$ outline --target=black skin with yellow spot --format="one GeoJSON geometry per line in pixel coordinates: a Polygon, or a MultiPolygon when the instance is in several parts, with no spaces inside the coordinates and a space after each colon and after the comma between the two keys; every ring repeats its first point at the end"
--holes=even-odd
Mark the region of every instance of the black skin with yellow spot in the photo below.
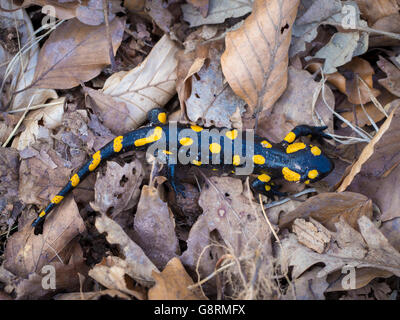
{"type": "Polygon", "coordinates": [[[279,192],[271,180],[282,177],[289,181],[310,183],[320,180],[329,174],[334,168],[333,163],[319,148],[301,143],[293,144],[298,137],[310,135],[314,137],[330,139],[331,137],[323,132],[327,127],[298,126],[291,131],[281,143],[275,144],[255,134],[253,143],[246,143],[244,132],[223,128],[206,128],[216,132],[208,136],[201,135],[208,130],[200,127],[182,124],[176,124],[176,132],[167,124],[165,110],[158,108],[150,111],[148,115],[150,125],[135,130],[116,138],[101,149],[85,164],[78,171],[32,224],[35,228],[35,234],[40,233],[45,218],[50,211],[74,188],[91,172],[101,163],[122,153],[132,150],[148,150],[155,143],[165,141],[165,150],[155,150],[154,155],[166,161],[168,172],[168,179],[175,192],[180,193],[184,196],[184,187],[176,181],[175,175],[176,167],[189,164],[194,166],[210,168],[229,173],[235,172],[236,168],[243,167],[243,161],[246,156],[246,152],[255,155],[249,160],[254,166],[252,173],[258,175],[252,183],[253,190],[272,198],[286,194],[279,192]],[[199,141],[199,146],[206,146],[209,161],[219,158],[219,164],[205,164],[206,160],[200,164],[197,160],[202,160],[200,147],[197,155],[190,153],[189,145],[185,147],[181,144],[190,144],[188,139],[181,140],[181,138],[190,138],[186,135],[182,135],[185,128],[194,141],[199,141]],[[193,161],[182,164],[177,156],[181,152],[193,156],[193,161]],[[233,150],[242,161],[239,165],[235,161],[233,150]],[[230,149],[229,159],[224,159],[224,152],[230,149]],[[100,152],[100,159],[97,158],[100,152]],[[210,147],[212,143],[214,148],[210,147]]]}

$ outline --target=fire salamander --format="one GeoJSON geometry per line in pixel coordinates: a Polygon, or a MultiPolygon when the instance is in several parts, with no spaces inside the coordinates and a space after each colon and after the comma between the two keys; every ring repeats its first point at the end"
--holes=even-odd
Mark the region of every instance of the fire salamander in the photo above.
{"type": "Polygon", "coordinates": [[[145,150],[167,164],[168,179],[173,189],[184,196],[184,187],[176,181],[175,176],[176,167],[182,165],[191,165],[199,167],[206,167],[240,175],[258,175],[252,183],[253,190],[272,198],[276,196],[284,196],[270,180],[277,178],[283,178],[288,181],[308,184],[320,180],[329,174],[334,168],[333,162],[323,153],[319,147],[295,141],[298,137],[310,135],[314,137],[331,139],[331,137],[323,132],[327,127],[314,127],[306,125],[298,126],[288,133],[282,142],[275,144],[262,137],[255,135],[250,131],[240,131],[235,129],[217,128],[204,128],[197,125],[171,123],[167,124],[167,115],[164,109],[156,108],[149,112],[148,117],[150,124],[115,138],[100,150],[94,153],[89,161],[78,170],[70,179],[63,189],[52,199],[50,203],[38,216],[32,224],[35,229],[35,234],[39,233],[45,217],[74,188],[91,172],[107,159],[130,150],[145,150]]]}

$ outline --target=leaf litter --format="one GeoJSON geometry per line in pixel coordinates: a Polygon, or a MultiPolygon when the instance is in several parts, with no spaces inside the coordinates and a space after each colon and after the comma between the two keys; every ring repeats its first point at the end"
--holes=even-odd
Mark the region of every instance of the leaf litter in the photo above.
{"type": "MultiPolygon", "coordinates": [[[[358,0],[354,1],[284,0],[224,1],[209,0],[139,1],[109,1],[105,9],[101,1],[57,3],[44,0],[26,0],[13,16],[10,12],[0,11],[0,78],[2,94],[0,101],[0,205],[2,216],[0,220],[2,264],[0,268],[1,298],[8,299],[94,300],[109,297],[120,299],[305,299],[393,299],[399,293],[394,280],[400,276],[400,217],[398,213],[399,164],[398,160],[400,52],[399,2],[394,0],[358,0]],[[30,226],[32,219],[65,184],[69,177],[97,150],[114,138],[146,123],[146,113],[154,107],[165,107],[174,119],[199,125],[251,129],[274,142],[279,142],[296,124],[326,125],[336,142],[311,141],[325,150],[336,164],[335,172],[319,184],[308,186],[276,182],[295,196],[275,201],[253,194],[248,180],[183,168],[177,172],[183,181],[189,197],[176,196],[166,181],[164,170],[148,164],[143,153],[127,153],[103,165],[76,188],[47,219],[41,235],[34,235],[30,226]],[[56,29],[38,28],[43,17],[35,9],[49,4],[55,7],[56,29]],[[55,267],[57,290],[43,290],[41,270],[46,264],[55,267]],[[343,287],[345,267],[355,269],[355,288],[343,287]],[[353,26],[347,28],[341,23],[354,8],[353,26]]],[[[8,0],[1,0],[1,8],[19,8],[8,0]]]]}

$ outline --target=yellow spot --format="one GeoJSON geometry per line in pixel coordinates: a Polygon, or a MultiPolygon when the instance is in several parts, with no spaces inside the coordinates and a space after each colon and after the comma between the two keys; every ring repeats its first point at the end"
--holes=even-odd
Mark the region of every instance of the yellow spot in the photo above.
{"type": "Polygon", "coordinates": [[[51,201],[51,203],[57,204],[61,202],[64,197],[62,196],[56,195],[51,201]]]}
{"type": "Polygon", "coordinates": [[[238,155],[234,155],[233,158],[233,165],[236,166],[240,165],[240,156],[238,155]]]}
{"type": "Polygon", "coordinates": [[[291,143],[296,139],[296,135],[292,132],[289,132],[284,139],[286,141],[290,143],[291,143]]]}
{"type": "Polygon", "coordinates": [[[295,143],[288,145],[288,146],[286,150],[287,153],[293,153],[303,149],[307,147],[306,146],[304,143],[295,143]]]}
{"type": "Polygon", "coordinates": [[[158,115],[158,119],[160,123],[165,124],[166,122],[167,117],[165,112],[160,113],[158,115]]]}
{"type": "Polygon", "coordinates": [[[89,166],[89,170],[91,171],[95,170],[95,169],[99,164],[101,161],[101,157],[100,150],[98,151],[94,154],[93,155],[93,159],[90,165],[89,166]]]}
{"type": "Polygon", "coordinates": [[[254,155],[253,158],[253,162],[256,164],[260,164],[260,165],[265,163],[265,158],[263,156],[259,155],[254,155]]]}
{"type": "Polygon", "coordinates": [[[162,152],[167,155],[173,154],[173,153],[167,150],[163,150],[162,152]]]}
{"type": "Polygon", "coordinates": [[[300,174],[297,173],[293,171],[286,167],[285,166],[282,170],[283,175],[286,180],[289,181],[299,181],[301,177],[300,174]]]}
{"type": "Polygon", "coordinates": [[[41,217],[45,216],[46,212],[45,214],[45,211],[42,211],[39,215],[39,217],[41,217]]]}
{"type": "Polygon", "coordinates": [[[217,143],[212,143],[211,145],[210,143],[209,149],[211,153],[219,153],[221,150],[221,145],[217,143]]]}
{"type": "Polygon", "coordinates": [[[114,151],[115,152],[119,152],[122,150],[123,144],[122,146],[123,136],[119,136],[114,139],[113,147],[114,151]]]}
{"type": "Polygon", "coordinates": [[[80,178],[79,178],[78,174],[74,174],[76,175],[73,175],[71,179],[70,179],[72,187],[76,187],[79,183],[80,182],[80,178]]]}
{"type": "Polygon", "coordinates": [[[258,176],[258,179],[261,181],[266,183],[270,181],[271,179],[271,177],[265,174],[262,174],[258,176]]]}
{"type": "Polygon", "coordinates": [[[193,139],[192,139],[188,137],[183,137],[185,138],[180,139],[180,144],[184,146],[189,146],[193,144],[193,139]]]}
{"type": "Polygon", "coordinates": [[[271,186],[267,185],[265,185],[265,189],[267,192],[271,190],[271,186]]]}
{"type": "Polygon", "coordinates": [[[238,135],[238,131],[235,129],[232,130],[225,133],[226,137],[232,140],[236,139],[238,135]]]}
{"type": "Polygon", "coordinates": [[[203,130],[203,128],[199,126],[195,125],[191,125],[191,129],[196,132],[199,132],[203,130]]]}
{"type": "Polygon", "coordinates": [[[214,168],[213,167],[212,171],[218,171],[218,169],[214,168]]]}
{"type": "Polygon", "coordinates": [[[317,146],[315,146],[311,148],[311,153],[315,156],[319,156],[321,153],[320,147],[319,149],[317,146]]]}
{"type": "Polygon", "coordinates": [[[305,183],[306,184],[308,185],[310,182],[310,180],[306,180],[305,183]]]}
{"type": "Polygon", "coordinates": [[[134,144],[138,147],[154,142],[162,138],[162,132],[163,132],[161,127],[156,127],[151,135],[147,137],[136,140],[134,144]]]}
{"type": "Polygon", "coordinates": [[[202,162],[197,160],[193,160],[192,163],[193,164],[197,166],[201,166],[202,162]]]}
{"type": "Polygon", "coordinates": [[[315,179],[319,174],[317,170],[311,170],[310,172],[309,170],[308,177],[311,179],[315,179]]]}
{"type": "Polygon", "coordinates": [[[262,146],[265,148],[272,148],[272,145],[267,141],[265,140],[261,142],[262,146]]]}

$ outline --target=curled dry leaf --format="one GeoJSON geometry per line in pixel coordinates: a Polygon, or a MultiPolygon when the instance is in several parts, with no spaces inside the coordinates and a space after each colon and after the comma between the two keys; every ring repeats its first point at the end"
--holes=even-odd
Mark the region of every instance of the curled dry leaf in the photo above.
{"type": "MultiPolygon", "coordinates": [[[[378,80],[380,84],[386,88],[390,92],[398,97],[400,97],[400,69],[387,60],[382,57],[381,56],[379,60],[377,63],[380,68],[387,74],[387,78],[378,80]]],[[[399,18],[400,20],[400,15],[399,18]]]]}
{"type": "MultiPolygon", "coordinates": [[[[159,272],[156,267],[145,254],[141,248],[133,241],[128,236],[117,223],[105,215],[102,215],[96,218],[95,225],[99,232],[101,233],[105,232],[107,241],[111,244],[118,244],[125,258],[124,261],[124,273],[128,274],[133,279],[142,285],[149,286],[154,283],[154,279],[152,276],[152,271],[159,272]]],[[[114,262],[117,260],[113,256],[112,261],[114,262]]],[[[123,262],[118,261],[118,265],[123,262]]]]}
{"type": "Polygon", "coordinates": [[[377,20],[383,17],[388,16],[392,14],[398,13],[400,9],[399,5],[396,1],[398,0],[355,0],[359,7],[362,15],[366,17],[370,25],[374,24],[377,20]]]}
{"type": "Polygon", "coordinates": [[[226,49],[221,58],[222,70],[233,91],[247,103],[252,110],[260,111],[270,109],[286,88],[287,80],[288,52],[291,39],[291,30],[296,16],[299,0],[255,0],[252,14],[248,17],[240,28],[227,34],[225,39],[226,49]]]}
{"type": "Polygon", "coordinates": [[[106,171],[104,175],[98,173],[95,185],[95,201],[90,204],[93,209],[103,214],[111,214],[114,219],[122,211],[131,209],[136,204],[140,194],[140,190],[139,188],[142,182],[144,174],[140,161],[136,160],[121,166],[113,161],[107,161],[106,171]]]}
{"type": "Polygon", "coordinates": [[[400,253],[393,248],[388,241],[374,224],[367,217],[362,216],[358,221],[360,233],[353,229],[342,218],[335,225],[337,232],[332,234],[332,240],[328,249],[322,254],[317,253],[310,249],[300,244],[297,240],[295,235],[291,234],[286,238],[281,241],[282,245],[282,249],[279,254],[281,259],[287,259],[288,265],[293,267],[292,278],[298,278],[305,271],[317,263],[322,263],[326,266],[317,274],[317,277],[325,276],[347,265],[357,268],[363,268],[367,267],[372,268],[371,273],[375,269],[383,270],[398,276],[400,273],[400,253]]]}
{"type": "Polygon", "coordinates": [[[140,300],[145,300],[145,294],[142,290],[138,290],[134,287],[133,282],[128,276],[132,275],[131,274],[131,268],[127,260],[124,260],[118,257],[112,256],[108,256],[99,263],[92,268],[89,272],[89,276],[91,277],[108,289],[128,294],[140,300]]]}
{"type": "Polygon", "coordinates": [[[337,191],[347,190],[362,193],[372,199],[379,207],[382,214],[381,219],[384,221],[399,217],[399,211],[400,201],[398,194],[400,187],[400,182],[398,178],[400,173],[400,155],[398,151],[400,148],[400,109],[396,108],[385,121],[378,132],[370,142],[363,150],[358,159],[353,165],[350,172],[344,179],[337,191]]]}
{"type": "Polygon", "coordinates": [[[352,227],[356,229],[358,219],[362,216],[366,216],[372,219],[372,201],[365,196],[361,194],[350,192],[343,192],[339,193],[323,193],[312,197],[308,199],[294,210],[279,218],[279,225],[281,228],[288,227],[295,219],[302,218],[307,218],[311,217],[321,223],[330,230],[334,230],[335,223],[339,221],[342,218],[352,227]]]}
{"type": "Polygon", "coordinates": [[[26,278],[32,273],[39,273],[43,266],[57,261],[62,257],[61,253],[70,247],[70,242],[78,235],[85,231],[85,225],[79,213],[78,208],[72,196],[69,196],[60,204],[46,220],[43,230],[43,234],[38,235],[34,235],[33,229],[29,223],[10,237],[6,246],[4,267],[16,275],[26,278]]]}
{"type": "Polygon", "coordinates": [[[149,300],[204,300],[208,299],[201,293],[200,288],[190,289],[187,287],[193,285],[193,281],[185,270],[180,260],[175,257],[169,261],[162,272],[160,273],[153,272],[153,276],[156,282],[155,286],[149,290],[148,295],[149,300]]]}
{"type": "MultiPolygon", "coordinates": [[[[71,19],[59,26],[50,36],[41,49],[32,86],[40,88],[69,89],[89,80],[97,76],[106,65],[110,64],[109,47],[106,35],[106,25],[94,26],[88,26],[75,19],[71,19]]],[[[110,23],[110,32],[112,40],[114,54],[115,54],[121,42],[125,24],[124,20],[116,18],[110,23]]]]}
{"type": "Polygon", "coordinates": [[[207,24],[214,24],[223,23],[226,19],[231,18],[239,17],[244,15],[248,13],[252,10],[252,5],[250,0],[243,0],[245,1],[237,0],[224,1],[216,0],[206,0],[209,1],[208,8],[208,15],[205,17],[204,15],[205,9],[200,9],[200,13],[197,9],[198,6],[193,3],[206,2],[203,0],[192,0],[187,4],[182,5],[183,16],[184,20],[190,23],[190,27],[194,27],[207,24]]]}
{"type": "Polygon", "coordinates": [[[163,107],[171,98],[176,92],[176,69],[177,61],[175,57],[178,48],[168,35],[164,35],[157,43],[144,61],[137,67],[128,72],[121,72],[113,74],[110,78],[108,78],[101,91],[88,90],[87,92],[95,102],[93,105],[95,111],[103,121],[104,125],[110,129],[114,134],[122,134],[138,127],[145,121],[148,111],[156,107],[163,107]]]}
{"type": "Polygon", "coordinates": [[[221,41],[211,43],[208,47],[207,54],[205,61],[199,70],[197,70],[202,58],[197,58],[192,65],[185,79],[189,76],[191,83],[191,95],[184,101],[186,106],[186,112],[189,119],[194,122],[199,122],[206,126],[227,127],[233,127],[230,119],[237,109],[243,114],[245,102],[234,94],[232,90],[225,81],[219,61],[224,47],[221,41]]]}
{"type": "Polygon", "coordinates": [[[179,244],[175,232],[175,222],[172,214],[169,209],[167,204],[161,200],[158,194],[157,189],[151,186],[143,186],[134,221],[135,240],[137,243],[156,266],[161,269],[166,265],[169,260],[176,256],[179,252],[179,244]]]}
{"type": "Polygon", "coordinates": [[[64,97],[51,101],[51,104],[47,107],[31,112],[24,120],[25,129],[19,136],[17,141],[13,142],[16,147],[20,151],[30,146],[38,140],[46,141],[51,142],[51,130],[61,125],[62,118],[64,113],[64,109],[65,97],[64,97]]]}

